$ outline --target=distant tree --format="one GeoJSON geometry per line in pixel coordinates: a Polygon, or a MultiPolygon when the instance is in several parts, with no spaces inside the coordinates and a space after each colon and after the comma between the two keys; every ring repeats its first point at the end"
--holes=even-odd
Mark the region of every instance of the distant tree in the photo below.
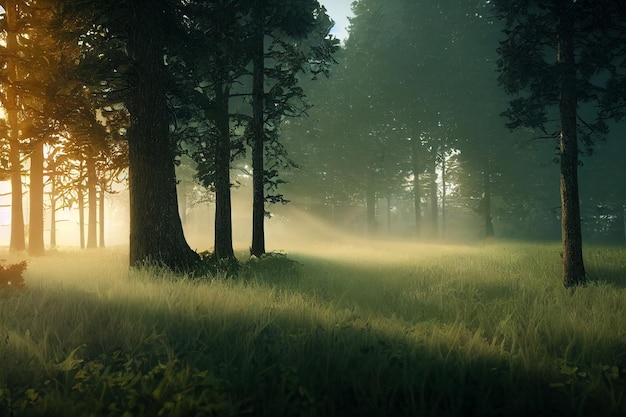
{"type": "MultiPolygon", "coordinates": [[[[55,8],[60,0],[40,0],[36,2],[21,1],[7,1],[2,4],[4,11],[2,25],[4,30],[7,62],[3,79],[3,89],[6,93],[2,100],[7,111],[9,130],[10,157],[13,175],[18,176],[21,184],[22,172],[21,155],[28,156],[30,165],[28,249],[30,255],[44,255],[44,206],[43,199],[44,177],[44,144],[54,141],[53,130],[58,124],[48,112],[50,102],[59,97],[52,97],[58,85],[62,85],[58,64],[63,48],[52,35],[55,23],[55,8]]],[[[21,185],[15,177],[12,184],[14,188],[12,206],[12,233],[16,251],[21,244],[23,232],[21,185]]]]}
{"type": "Polygon", "coordinates": [[[608,132],[607,119],[619,120],[624,115],[623,97],[626,93],[626,69],[624,65],[624,56],[626,41],[626,13],[620,0],[599,1],[529,0],[498,0],[494,2],[496,14],[505,22],[504,39],[500,42],[498,67],[500,72],[499,81],[507,93],[517,96],[504,114],[509,119],[508,128],[532,128],[541,136],[558,140],[558,155],[560,163],[563,281],[565,287],[584,285],[587,281],[583,260],[578,177],[580,141],[588,154],[593,148],[593,142],[608,132]]]}

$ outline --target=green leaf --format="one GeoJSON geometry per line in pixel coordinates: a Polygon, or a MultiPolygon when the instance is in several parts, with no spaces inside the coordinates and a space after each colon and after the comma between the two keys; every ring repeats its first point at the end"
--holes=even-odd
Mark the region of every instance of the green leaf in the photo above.
{"type": "Polygon", "coordinates": [[[570,367],[566,365],[562,365],[560,371],[561,374],[564,375],[574,375],[577,373],[578,369],[578,367],[570,367]]]}
{"type": "Polygon", "coordinates": [[[81,359],[75,359],[76,353],[87,345],[83,344],[74,349],[68,356],[64,361],[53,366],[54,369],[60,372],[66,372],[70,371],[74,369],[84,361],[81,359]]]}

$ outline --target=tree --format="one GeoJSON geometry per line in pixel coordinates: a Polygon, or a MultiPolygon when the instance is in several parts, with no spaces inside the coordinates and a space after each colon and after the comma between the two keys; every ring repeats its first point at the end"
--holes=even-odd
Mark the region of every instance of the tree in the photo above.
{"type": "Polygon", "coordinates": [[[22,171],[20,127],[20,112],[17,88],[20,77],[18,66],[20,45],[18,40],[19,36],[19,2],[15,0],[7,0],[1,4],[4,10],[2,25],[6,35],[5,41],[6,61],[4,68],[2,105],[6,110],[7,128],[6,132],[9,149],[9,164],[10,168],[12,197],[11,198],[11,226],[10,251],[23,251],[26,247],[24,231],[24,219],[22,199],[22,171]]]}
{"type": "Polygon", "coordinates": [[[266,214],[265,204],[269,200],[282,201],[282,196],[267,196],[266,186],[274,187],[279,183],[274,179],[277,173],[274,167],[268,169],[265,164],[267,157],[285,161],[286,154],[278,140],[280,122],[284,116],[299,116],[304,112],[293,105],[293,100],[301,100],[304,95],[302,89],[298,87],[297,72],[304,72],[309,64],[309,68],[326,65],[330,60],[339,42],[328,36],[330,29],[328,16],[316,0],[291,0],[287,6],[284,1],[271,1],[253,0],[252,5],[251,42],[250,51],[252,66],[252,118],[250,122],[249,137],[252,162],[253,199],[251,255],[260,256],[265,253],[265,240],[264,221],[266,214]],[[311,34],[313,42],[309,51],[302,50],[298,45],[298,40],[304,40],[311,34]],[[274,84],[269,92],[265,90],[265,83],[273,78],[274,84]],[[265,66],[272,60],[276,66],[269,72],[265,66]],[[266,36],[274,40],[266,52],[266,36]],[[266,60],[266,53],[270,59],[266,60]]]}
{"type": "Polygon", "coordinates": [[[166,54],[170,51],[176,51],[182,32],[180,27],[185,18],[176,10],[180,3],[169,1],[128,0],[120,2],[66,0],[67,24],[74,27],[74,35],[80,38],[83,48],[81,58],[86,69],[85,81],[102,100],[112,104],[123,102],[130,115],[130,126],[128,130],[130,212],[130,266],[139,266],[146,262],[163,264],[174,269],[190,268],[198,259],[185,240],[178,210],[174,162],[175,146],[169,134],[171,117],[167,103],[167,94],[172,85],[167,69],[166,54]]]}
{"type": "Polygon", "coordinates": [[[250,70],[245,68],[250,55],[246,50],[249,35],[244,28],[246,17],[245,2],[219,1],[213,2],[198,1],[190,2],[188,8],[193,24],[189,25],[190,42],[177,68],[182,83],[188,85],[188,102],[181,102],[181,117],[179,121],[179,134],[197,166],[197,179],[204,187],[213,191],[215,198],[214,249],[212,256],[215,260],[233,258],[231,183],[230,172],[232,159],[240,152],[233,142],[234,128],[241,123],[242,116],[231,112],[231,102],[235,96],[244,95],[234,91],[234,84],[250,70]],[[198,111],[188,105],[193,104],[198,111]]]}
{"type": "Polygon", "coordinates": [[[624,109],[615,105],[615,88],[620,89],[622,97],[626,89],[626,69],[623,64],[624,48],[626,41],[626,14],[620,1],[519,0],[515,1],[497,0],[494,5],[497,15],[505,21],[504,39],[500,42],[498,68],[500,72],[499,81],[507,93],[516,96],[503,114],[508,118],[508,127],[512,129],[525,128],[535,129],[540,136],[557,140],[560,171],[563,283],[565,287],[584,285],[587,281],[583,260],[578,179],[579,155],[579,140],[587,153],[591,153],[594,141],[608,133],[607,119],[621,119],[624,109]],[[556,120],[556,126],[550,124],[550,120],[556,120]]]}
{"type": "Polygon", "coordinates": [[[127,9],[128,48],[134,64],[139,70],[134,72],[135,83],[127,103],[131,118],[129,141],[130,243],[130,263],[135,266],[147,261],[160,262],[175,269],[188,268],[196,261],[197,257],[185,240],[178,210],[173,148],[169,134],[169,116],[166,99],[167,78],[164,61],[167,34],[165,30],[153,31],[154,27],[164,28],[176,24],[166,1],[137,0],[129,2],[133,9],[142,11],[137,13],[127,9]]]}

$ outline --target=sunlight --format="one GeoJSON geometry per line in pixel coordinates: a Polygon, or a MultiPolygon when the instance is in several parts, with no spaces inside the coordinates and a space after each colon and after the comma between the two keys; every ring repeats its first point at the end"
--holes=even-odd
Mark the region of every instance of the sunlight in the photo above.
{"type": "MultiPolygon", "coordinates": [[[[227,279],[212,276],[192,279],[157,268],[127,269],[127,253],[122,248],[96,252],[64,251],[31,261],[24,275],[27,291],[5,299],[5,352],[25,360],[8,362],[3,372],[25,372],[31,382],[33,369],[56,369],[64,358],[76,359],[72,372],[64,372],[61,377],[82,390],[73,401],[99,405],[101,389],[87,384],[91,379],[109,381],[99,370],[106,369],[127,383],[120,390],[151,394],[160,385],[152,377],[165,367],[172,385],[184,380],[184,392],[213,374],[226,398],[269,398],[265,408],[304,391],[324,401],[324,407],[341,407],[345,390],[358,385],[366,392],[358,394],[359,404],[372,399],[387,405],[389,397],[404,390],[422,401],[466,404],[458,394],[460,389],[482,399],[477,415],[490,414],[493,401],[508,415],[516,415],[519,395],[550,405],[557,397],[562,408],[571,403],[560,387],[584,392],[585,398],[604,399],[611,393],[622,394],[623,367],[619,367],[621,350],[613,348],[616,336],[624,333],[623,311],[626,304],[624,289],[598,283],[578,292],[564,293],[558,281],[545,279],[557,268],[545,266],[558,245],[509,244],[477,247],[408,246],[421,251],[408,258],[395,243],[348,248],[335,258],[315,258],[295,250],[294,255],[300,263],[297,275],[247,266],[247,278],[227,279]],[[271,372],[269,384],[281,377],[298,375],[297,383],[267,395],[256,381],[271,372]],[[376,263],[376,259],[395,259],[391,262],[376,263]],[[481,381],[478,388],[466,381],[481,381]],[[495,391],[498,397],[484,396],[495,391]],[[615,385],[603,383],[609,378],[615,385]]],[[[624,249],[593,249],[591,267],[622,262],[624,249]]],[[[46,406],[66,411],[67,403],[48,401],[46,406]]],[[[303,215],[301,219],[316,229],[321,225],[303,215]]],[[[408,415],[426,415],[426,409],[417,408],[408,415]]],[[[54,385],[41,393],[52,397],[54,385]]],[[[30,402],[25,407],[35,407],[40,403],[30,402]]]]}

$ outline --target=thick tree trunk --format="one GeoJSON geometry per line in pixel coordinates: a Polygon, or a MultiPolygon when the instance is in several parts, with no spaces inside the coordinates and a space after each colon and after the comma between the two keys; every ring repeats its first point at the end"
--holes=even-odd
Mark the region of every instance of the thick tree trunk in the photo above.
{"type": "Polygon", "coordinates": [[[178,183],[177,190],[177,195],[179,208],[178,209],[181,220],[182,225],[186,227],[188,220],[187,212],[188,210],[188,203],[187,199],[188,187],[187,182],[183,181],[178,183]]]}
{"type": "Polygon", "coordinates": [[[253,60],[253,85],[252,108],[253,112],[252,127],[252,151],[253,187],[252,240],[250,251],[251,255],[258,257],[265,253],[264,216],[265,218],[264,169],[264,66],[264,27],[263,5],[262,1],[257,0],[255,6],[255,20],[257,24],[256,32],[254,35],[253,60]]]}
{"type": "Polygon", "coordinates": [[[558,60],[562,70],[562,77],[560,108],[561,127],[560,144],[560,182],[562,213],[562,238],[563,250],[562,254],[563,268],[563,283],[565,287],[584,285],[587,281],[583,258],[577,168],[578,170],[577,112],[576,71],[572,29],[573,25],[569,24],[567,10],[563,15],[558,27],[559,49],[558,60]]]}
{"type": "Polygon", "coordinates": [[[6,91],[6,101],[4,105],[7,115],[8,129],[7,133],[9,145],[9,159],[11,175],[11,188],[12,192],[11,203],[11,223],[10,252],[22,251],[26,250],[24,216],[23,212],[21,162],[21,147],[19,133],[18,99],[16,90],[13,84],[19,80],[17,64],[19,46],[18,41],[18,7],[15,1],[11,0],[5,2],[6,40],[6,49],[8,53],[6,61],[6,71],[7,83],[3,86],[6,91]]]}
{"type": "Polygon", "coordinates": [[[38,141],[33,144],[30,159],[30,182],[29,199],[30,203],[29,218],[29,226],[28,253],[32,256],[41,256],[45,254],[44,235],[44,149],[44,145],[42,141],[38,141]]]}
{"type": "Polygon", "coordinates": [[[232,236],[232,213],[230,171],[231,148],[230,135],[229,100],[230,90],[225,86],[219,86],[216,90],[217,95],[216,100],[218,103],[218,113],[216,121],[218,133],[215,155],[215,217],[214,254],[215,259],[234,258],[234,254],[232,236]]]}
{"type": "Polygon", "coordinates": [[[87,247],[89,249],[97,248],[97,184],[95,160],[92,154],[88,154],[86,159],[87,181],[88,214],[87,247]]]}
{"type": "Polygon", "coordinates": [[[164,1],[133,0],[133,8],[139,12],[133,14],[134,19],[129,26],[129,55],[134,58],[137,70],[135,83],[129,102],[131,125],[128,133],[129,141],[130,246],[130,266],[140,266],[146,262],[161,264],[176,270],[188,269],[200,258],[191,249],[185,239],[178,211],[174,162],[174,147],[169,136],[169,118],[166,101],[162,31],[154,29],[166,27],[164,1]]]}

